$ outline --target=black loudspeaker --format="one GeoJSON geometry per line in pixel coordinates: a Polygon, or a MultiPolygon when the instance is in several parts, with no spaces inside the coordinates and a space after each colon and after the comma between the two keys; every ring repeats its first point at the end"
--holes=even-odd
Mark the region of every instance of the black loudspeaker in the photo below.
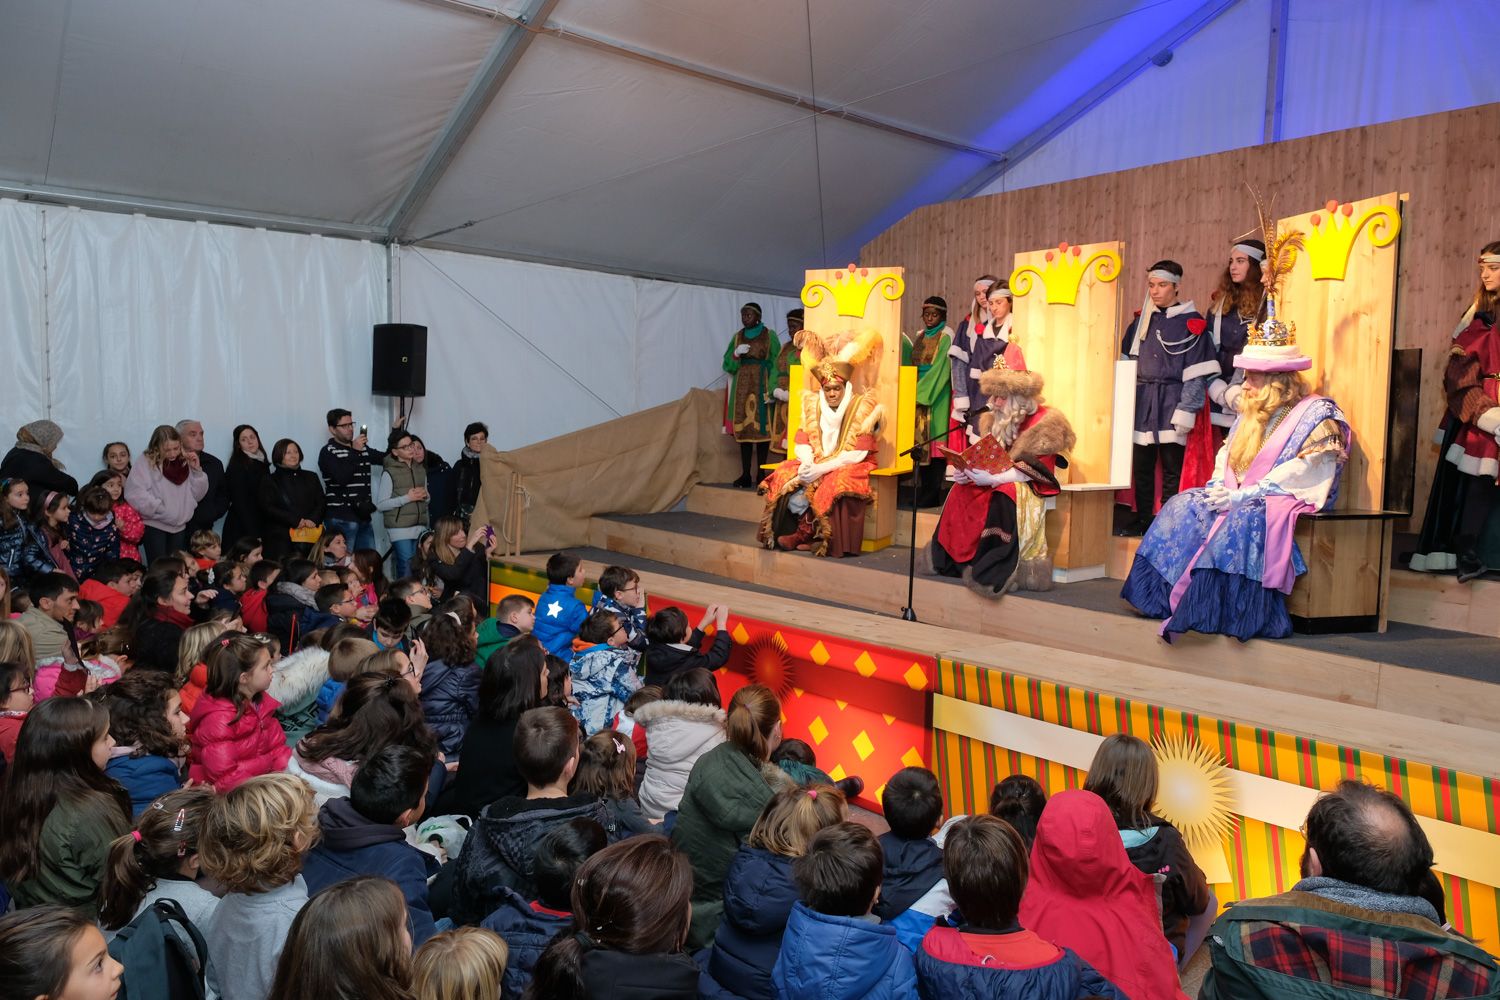
{"type": "Polygon", "coordinates": [[[413,324],[391,323],[375,325],[373,329],[372,395],[419,397],[425,396],[427,361],[427,327],[413,324]]]}

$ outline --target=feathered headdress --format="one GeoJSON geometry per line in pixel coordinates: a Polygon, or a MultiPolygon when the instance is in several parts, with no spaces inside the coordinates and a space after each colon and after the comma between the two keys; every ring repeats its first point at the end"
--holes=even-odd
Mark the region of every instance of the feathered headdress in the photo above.
{"type": "Polygon", "coordinates": [[[806,329],[797,334],[795,341],[803,356],[803,362],[821,384],[836,379],[848,382],[857,368],[872,357],[882,345],[882,338],[876,330],[869,328],[862,331],[846,330],[827,337],[806,329]]]}
{"type": "Polygon", "coordinates": [[[1297,346],[1295,324],[1278,317],[1278,295],[1284,280],[1295,265],[1299,251],[1304,247],[1306,233],[1294,228],[1281,228],[1274,214],[1273,205],[1268,205],[1259,192],[1247,184],[1255,203],[1266,253],[1262,268],[1262,280],[1266,289],[1266,319],[1250,327],[1245,348],[1234,360],[1234,365],[1242,369],[1265,372],[1282,372],[1307,370],[1313,363],[1297,346]]]}
{"type": "Polygon", "coordinates": [[[1292,228],[1281,229],[1274,213],[1274,203],[1268,204],[1257,190],[1246,184],[1255,203],[1263,242],[1266,248],[1266,257],[1262,267],[1262,277],[1268,299],[1275,299],[1280,289],[1282,281],[1295,265],[1298,253],[1305,247],[1305,232],[1292,228]]]}

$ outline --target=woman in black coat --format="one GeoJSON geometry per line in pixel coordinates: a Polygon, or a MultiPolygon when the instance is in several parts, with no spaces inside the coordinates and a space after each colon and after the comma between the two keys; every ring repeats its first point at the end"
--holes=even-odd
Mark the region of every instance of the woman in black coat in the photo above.
{"type": "Polygon", "coordinates": [[[16,431],[16,444],[0,462],[0,478],[25,480],[29,486],[33,497],[53,491],[72,497],[80,491],[78,481],[64,471],[53,455],[63,436],[63,431],[55,422],[48,420],[37,420],[23,426],[16,431]]]}
{"type": "Polygon", "coordinates": [[[325,512],[325,500],[322,486],[315,472],[300,468],[303,453],[295,441],[281,438],[274,446],[272,452],[273,471],[259,485],[259,507],[263,521],[263,549],[265,557],[279,560],[301,550],[295,549],[289,535],[290,528],[320,526],[325,512]]]}
{"type": "Polygon", "coordinates": [[[226,552],[242,537],[260,537],[263,532],[263,520],[260,508],[259,489],[271,470],[258,433],[252,425],[238,425],[233,432],[233,446],[225,474],[226,486],[229,497],[229,508],[225,519],[222,543],[226,552]]]}

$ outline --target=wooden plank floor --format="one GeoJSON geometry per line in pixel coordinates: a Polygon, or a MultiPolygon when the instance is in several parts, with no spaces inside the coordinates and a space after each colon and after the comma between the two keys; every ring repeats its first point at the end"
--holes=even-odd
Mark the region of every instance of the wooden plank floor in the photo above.
{"type": "MultiPolygon", "coordinates": [[[[934,621],[908,622],[886,616],[662,573],[645,572],[641,575],[649,593],[686,602],[727,604],[733,613],[767,620],[795,622],[798,627],[926,653],[1176,709],[1203,714],[1479,775],[1495,775],[1500,761],[1500,727],[1493,719],[1429,718],[1411,711],[1421,707],[1410,691],[1391,706],[1380,698],[1382,666],[1335,656],[1291,665],[1274,679],[1285,685],[1299,679],[1302,697],[1292,697],[1267,681],[1265,673],[1242,663],[1221,671],[1190,670],[1058,646],[1059,633],[1105,630],[1100,622],[1049,623],[1058,631],[1036,630],[1038,641],[1002,637],[988,630],[1000,619],[1033,619],[1050,606],[1009,596],[998,605],[982,603],[1000,613],[973,619],[985,630],[947,626],[934,621]]],[[[795,561],[826,572],[821,592],[850,598],[853,562],[821,561],[765,551],[735,554],[736,564],[750,567],[762,559],[795,561]]],[[[1107,630],[1116,650],[1135,644],[1128,633],[1153,630],[1131,628],[1128,621],[1107,630]]],[[[529,554],[509,561],[539,569],[545,566],[546,554],[529,554]]],[[[1192,659],[1201,665],[1216,659],[1203,653],[1219,643],[1207,638],[1192,659]]],[[[662,553],[671,543],[658,539],[616,550],[626,552],[645,546],[662,553]]],[[[696,558],[694,566],[717,573],[713,558],[696,558]]],[[[1456,679],[1427,675],[1434,690],[1456,679]]],[[[679,554],[701,557],[703,553],[680,542],[679,554]]],[[[1496,701],[1493,686],[1482,685],[1490,702],[1496,701]]],[[[982,601],[961,588],[937,586],[982,601]]],[[[602,533],[623,542],[617,529],[602,533]]],[[[1077,620],[1077,609],[1060,608],[1077,620]]]]}

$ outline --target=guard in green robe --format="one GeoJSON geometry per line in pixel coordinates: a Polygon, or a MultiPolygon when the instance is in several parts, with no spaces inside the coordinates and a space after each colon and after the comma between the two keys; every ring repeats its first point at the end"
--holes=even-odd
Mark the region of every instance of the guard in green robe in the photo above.
{"type": "MultiPolygon", "coordinates": [[[[945,298],[930,295],[924,302],[921,315],[924,329],[916,338],[904,334],[902,341],[902,366],[916,365],[918,375],[914,442],[923,442],[940,431],[941,427],[934,428],[933,421],[946,422],[951,408],[951,365],[947,362],[954,332],[946,325],[947,307],[945,298]]],[[[937,443],[921,446],[912,456],[917,467],[919,507],[933,506],[940,502],[946,464],[936,451],[937,443]]]]}
{"type": "Polygon", "coordinates": [[[787,451],[788,411],[790,391],[790,368],[800,363],[800,350],[796,342],[797,335],[802,331],[804,322],[804,308],[798,307],[786,313],[788,340],[780,345],[776,369],[777,374],[773,394],[775,402],[772,417],[770,451],[784,456],[787,451]]]}
{"type": "Polygon", "coordinates": [[[751,488],[759,483],[762,465],[766,463],[772,434],[773,394],[779,349],[778,334],[761,323],[762,311],[758,303],[748,302],[741,309],[742,328],[734,335],[724,354],[723,369],[731,376],[727,389],[726,428],[741,445],[743,476],[733,484],[741,488],[751,488]]]}

